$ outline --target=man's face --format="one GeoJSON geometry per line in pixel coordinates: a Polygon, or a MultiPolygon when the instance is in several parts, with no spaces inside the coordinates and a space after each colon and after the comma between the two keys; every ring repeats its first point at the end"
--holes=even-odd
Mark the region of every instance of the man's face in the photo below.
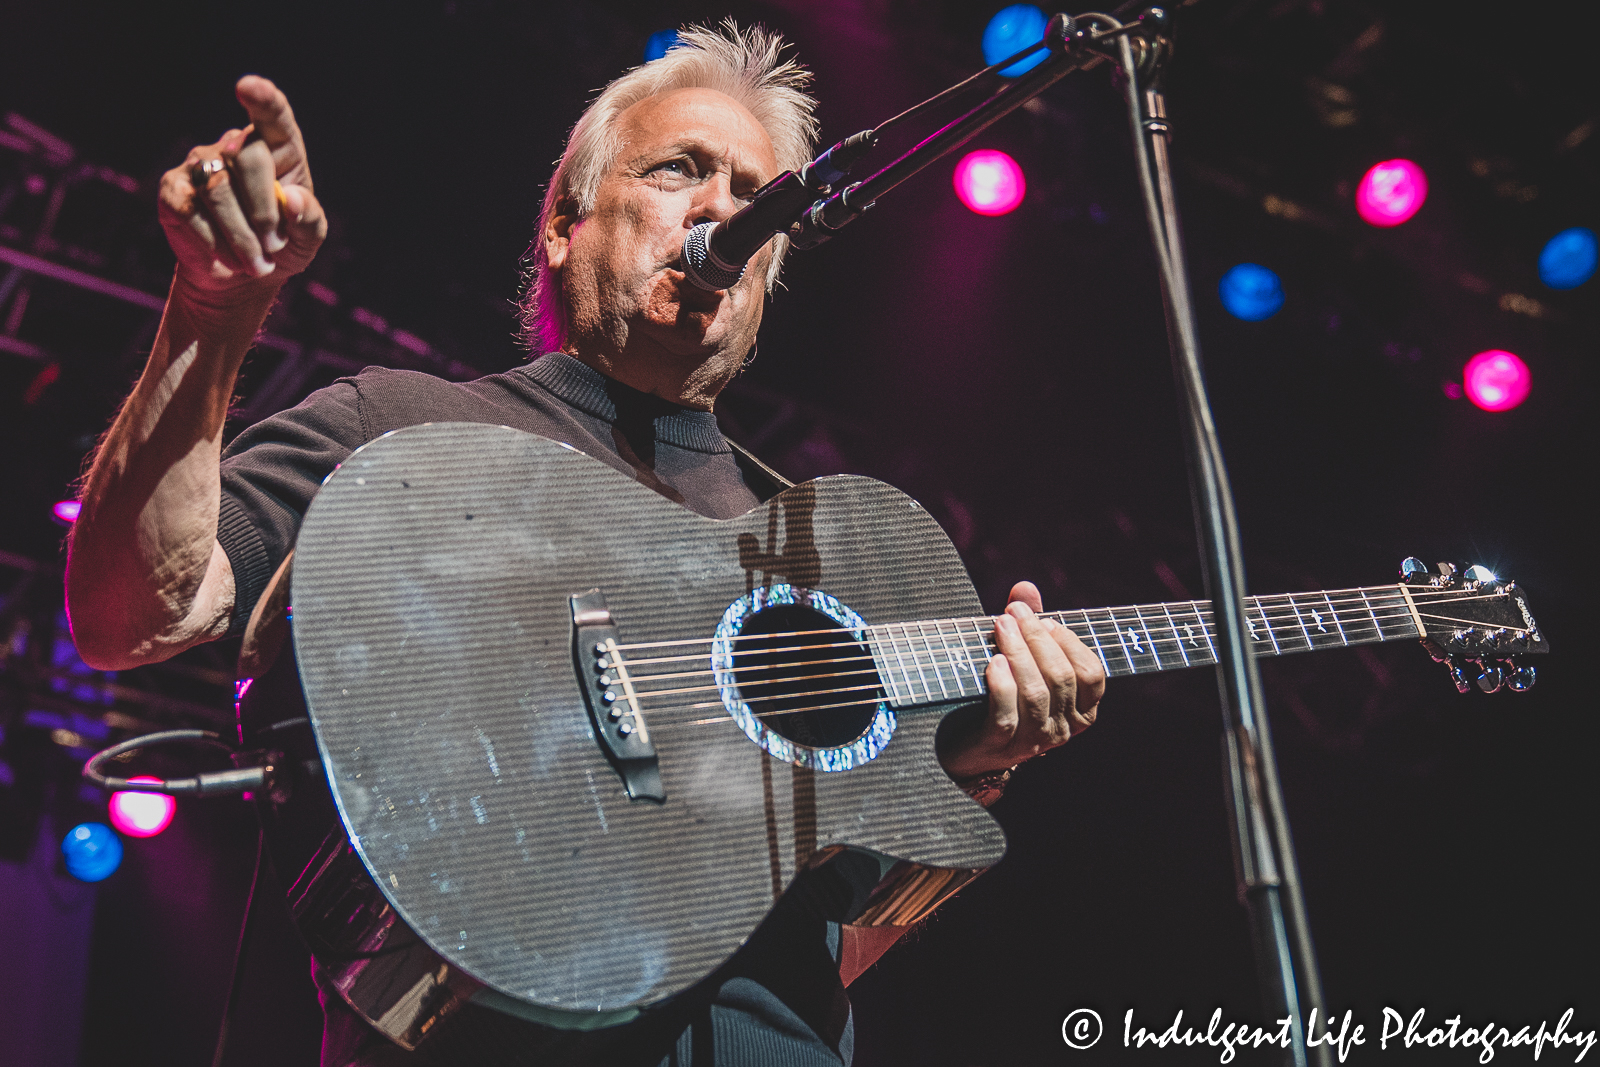
{"type": "Polygon", "coordinates": [[[720,92],[699,88],[676,90],[643,100],[623,112],[616,122],[622,148],[600,188],[594,210],[581,220],[557,218],[545,235],[552,268],[559,269],[568,311],[568,350],[629,385],[694,406],[707,407],[753,347],[761,318],[770,245],[751,261],[740,283],[713,294],[690,285],[677,267],[685,234],[695,225],[732,216],[778,169],[770,138],[746,108],[720,92]]]}

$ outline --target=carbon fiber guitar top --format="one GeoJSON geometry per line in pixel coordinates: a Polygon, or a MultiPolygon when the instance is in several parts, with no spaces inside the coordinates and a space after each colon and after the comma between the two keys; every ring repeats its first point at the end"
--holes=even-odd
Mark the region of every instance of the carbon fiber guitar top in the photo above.
{"type": "Polygon", "coordinates": [[[994,865],[1005,850],[999,825],[951,783],[934,756],[934,733],[949,704],[878,711],[872,755],[825,761],[800,739],[761,746],[735,718],[712,667],[713,639],[735,606],[786,589],[813,591],[867,625],[982,613],[955,549],[928,513],[904,494],[870,479],[839,475],[795,487],[733,521],[706,520],[570,447],[504,427],[432,423],[391,433],[357,451],[329,478],[310,506],[297,540],[292,590],[294,643],[311,720],[343,824],[373,880],[401,918],[446,960],[497,991],[529,1004],[565,1012],[611,1012],[658,1001],[693,984],[739,948],[796,872],[840,845],[940,870],[970,871],[994,865]],[[632,676],[658,676],[642,712],[665,800],[629,799],[616,766],[603,749],[580,682],[594,649],[576,649],[572,595],[600,590],[632,676]]]}

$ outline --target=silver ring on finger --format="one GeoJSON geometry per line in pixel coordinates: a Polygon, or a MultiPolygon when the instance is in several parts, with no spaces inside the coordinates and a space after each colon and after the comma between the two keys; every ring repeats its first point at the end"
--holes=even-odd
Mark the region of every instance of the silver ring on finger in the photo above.
{"type": "Polygon", "coordinates": [[[213,176],[226,169],[226,162],[220,158],[210,158],[196,164],[190,168],[191,185],[199,192],[208,189],[213,176]]]}

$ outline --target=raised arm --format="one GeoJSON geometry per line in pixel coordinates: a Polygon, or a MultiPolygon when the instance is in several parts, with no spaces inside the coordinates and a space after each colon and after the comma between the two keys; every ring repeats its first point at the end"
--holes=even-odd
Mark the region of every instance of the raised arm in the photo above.
{"type": "Polygon", "coordinates": [[[235,598],[231,567],[216,538],[220,496],[219,464],[222,429],[240,365],[285,280],[309,264],[327,231],[325,216],[313,193],[304,144],[287,99],[269,80],[247,75],[235,88],[252,124],[190,152],[184,163],[163,175],[159,215],[178,262],[163,319],[144,372],[102,441],[83,485],[81,513],[71,535],[66,581],[68,611],[80,654],[89,665],[109,671],[158,661],[226,633],[235,598]]]}

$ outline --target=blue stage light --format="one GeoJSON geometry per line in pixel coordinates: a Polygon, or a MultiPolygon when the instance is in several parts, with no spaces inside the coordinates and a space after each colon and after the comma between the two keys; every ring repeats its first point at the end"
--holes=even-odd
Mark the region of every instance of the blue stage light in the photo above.
{"type": "MultiPolygon", "coordinates": [[[[1030,4],[1016,4],[1003,9],[993,16],[985,28],[982,39],[982,49],[986,65],[993,65],[1043,39],[1049,19],[1040,8],[1030,4]]],[[[1041,64],[1049,54],[1045,49],[1000,71],[1004,77],[1016,77],[1041,64]]]]}
{"type": "Polygon", "coordinates": [[[1219,292],[1224,307],[1235,317],[1245,321],[1261,321],[1274,315],[1283,305],[1285,298],[1280,279],[1272,270],[1253,263],[1242,263],[1229,270],[1220,281],[1219,292]]]}
{"type": "Polygon", "coordinates": [[[667,29],[655,32],[648,38],[645,46],[643,58],[646,63],[662,57],[670,49],[679,43],[679,37],[676,30],[667,29]]]}
{"type": "Polygon", "coordinates": [[[85,882],[98,882],[110,876],[119,867],[123,854],[123,847],[120,838],[111,828],[101,823],[80,823],[72,828],[63,839],[61,847],[67,870],[73,877],[85,882]]]}
{"type": "Polygon", "coordinates": [[[1574,227],[1557,234],[1546,243],[1539,257],[1539,273],[1542,281],[1551,288],[1561,290],[1574,288],[1586,281],[1595,273],[1597,264],[1597,234],[1586,227],[1574,227]]]}

